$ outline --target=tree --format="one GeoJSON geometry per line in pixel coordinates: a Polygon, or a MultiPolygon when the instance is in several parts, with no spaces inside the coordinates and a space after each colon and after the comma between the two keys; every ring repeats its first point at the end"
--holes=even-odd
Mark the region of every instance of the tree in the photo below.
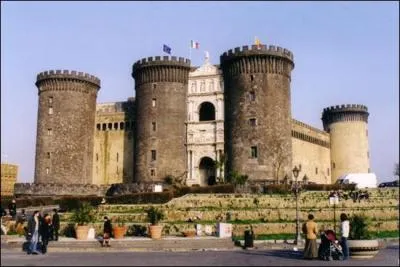
{"type": "Polygon", "coordinates": [[[283,174],[282,171],[283,167],[289,162],[290,155],[284,148],[284,142],[281,138],[277,138],[275,142],[273,142],[273,143],[270,150],[270,156],[272,160],[273,171],[274,181],[275,179],[278,183],[279,182],[279,178],[284,176],[284,172],[283,174]]]}
{"type": "Polygon", "coordinates": [[[226,158],[225,154],[221,154],[219,162],[218,160],[215,160],[214,162],[215,168],[218,170],[217,179],[218,182],[222,182],[223,181],[223,177],[219,176],[223,173],[227,158],[226,160],[226,158]]]}

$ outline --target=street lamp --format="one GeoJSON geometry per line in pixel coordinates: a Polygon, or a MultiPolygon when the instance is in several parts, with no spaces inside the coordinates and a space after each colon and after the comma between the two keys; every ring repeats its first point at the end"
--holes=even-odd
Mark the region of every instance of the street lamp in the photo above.
{"type": "Polygon", "coordinates": [[[300,239],[299,224],[299,210],[298,199],[300,187],[298,183],[298,179],[299,173],[301,170],[296,166],[295,166],[292,171],[295,178],[295,182],[293,187],[292,188],[293,193],[294,191],[296,202],[296,234],[294,242],[295,246],[296,245],[298,244],[300,239]]]}

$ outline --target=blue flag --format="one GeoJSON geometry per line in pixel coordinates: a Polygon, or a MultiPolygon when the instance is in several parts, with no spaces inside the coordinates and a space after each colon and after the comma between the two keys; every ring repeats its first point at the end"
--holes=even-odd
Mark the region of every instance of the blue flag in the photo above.
{"type": "Polygon", "coordinates": [[[171,48],[168,46],[164,44],[163,47],[163,51],[169,54],[171,54],[171,48]]]}

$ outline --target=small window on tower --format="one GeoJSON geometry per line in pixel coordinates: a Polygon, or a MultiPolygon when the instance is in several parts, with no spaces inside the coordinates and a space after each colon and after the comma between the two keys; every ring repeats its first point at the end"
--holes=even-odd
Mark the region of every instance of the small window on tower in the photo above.
{"type": "Polygon", "coordinates": [[[157,86],[158,85],[154,83],[153,85],[153,89],[156,89],[157,86]]]}
{"type": "Polygon", "coordinates": [[[252,146],[251,149],[251,158],[257,158],[258,156],[257,146],[252,146]]]}
{"type": "Polygon", "coordinates": [[[49,107],[48,114],[51,114],[49,115],[53,114],[53,108],[51,107],[49,107]]]}
{"type": "Polygon", "coordinates": [[[118,163],[119,159],[119,153],[117,153],[116,156],[116,160],[118,163]]]}
{"type": "Polygon", "coordinates": [[[151,176],[155,176],[155,171],[156,170],[152,169],[149,171],[151,172],[151,176]]]}
{"type": "Polygon", "coordinates": [[[152,122],[152,130],[155,131],[156,131],[156,122],[152,122]]]}
{"type": "Polygon", "coordinates": [[[46,170],[46,174],[49,174],[49,168],[47,166],[46,170]]]}
{"type": "Polygon", "coordinates": [[[254,75],[252,75],[254,74],[250,75],[251,81],[254,81],[254,75]]]}
{"type": "Polygon", "coordinates": [[[316,166],[315,170],[315,174],[318,174],[318,168],[316,166]]]}
{"type": "Polygon", "coordinates": [[[47,158],[51,159],[49,158],[51,158],[51,153],[49,152],[47,152],[47,158]]]}
{"type": "Polygon", "coordinates": [[[155,107],[156,105],[156,98],[153,98],[152,101],[152,107],[155,107]]]}
{"type": "Polygon", "coordinates": [[[48,98],[48,104],[51,105],[53,104],[53,97],[52,96],[48,98]]]}
{"type": "Polygon", "coordinates": [[[51,136],[52,134],[52,129],[50,128],[48,128],[47,133],[48,136],[51,136]]]}
{"type": "Polygon", "coordinates": [[[249,100],[251,101],[255,101],[256,96],[254,91],[251,91],[249,94],[249,100]]]}
{"type": "Polygon", "coordinates": [[[154,161],[156,160],[156,150],[151,150],[151,160],[154,161]]]}
{"type": "Polygon", "coordinates": [[[249,122],[250,126],[255,127],[257,124],[257,122],[255,118],[251,118],[250,120],[249,118],[249,122]]]}

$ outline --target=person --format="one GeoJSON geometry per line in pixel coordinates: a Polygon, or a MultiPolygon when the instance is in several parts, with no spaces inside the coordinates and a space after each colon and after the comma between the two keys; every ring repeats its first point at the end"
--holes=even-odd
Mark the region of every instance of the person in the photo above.
{"type": "Polygon", "coordinates": [[[4,206],[1,206],[1,210],[0,211],[1,217],[6,216],[6,210],[2,207],[4,206]]]}
{"type": "Polygon", "coordinates": [[[28,222],[28,238],[30,241],[29,249],[28,250],[28,254],[38,254],[37,248],[37,244],[39,239],[39,228],[40,224],[39,215],[39,211],[37,210],[35,210],[32,215],[28,222]]]}
{"type": "Polygon", "coordinates": [[[106,216],[104,218],[103,236],[103,240],[102,247],[104,247],[105,246],[110,247],[110,244],[109,244],[112,231],[112,227],[110,219],[106,216]]]}
{"type": "Polygon", "coordinates": [[[50,229],[52,222],[51,223],[51,218],[49,214],[45,214],[41,220],[42,220],[42,223],[40,224],[39,233],[41,237],[42,243],[42,254],[44,254],[47,252],[47,248],[50,236],[50,229]]]}
{"type": "Polygon", "coordinates": [[[347,240],[349,236],[350,228],[350,224],[347,216],[345,213],[341,213],[340,217],[341,221],[341,238],[340,243],[342,247],[343,252],[343,256],[344,256],[343,260],[347,260],[349,257],[349,249],[348,245],[347,240]]]}
{"type": "Polygon", "coordinates": [[[316,242],[318,230],[317,224],[314,220],[314,216],[310,213],[308,216],[308,221],[304,223],[302,228],[303,232],[306,236],[306,241],[304,249],[304,258],[307,259],[313,259],[318,258],[318,255],[317,242],[316,242]]]}
{"type": "Polygon", "coordinates": [[[7,228],[6,228],[4,224],[3,226],[3,217],[6,216],[6,210],[1,206],[0,214],[1,216],[0,215],[1,221],[1,229],[2,233],[6,235],[7,233],[7,228]]]}
{"type": "Polygon", "coordinates": [[[9,211],[9,215],[12,216],[12,219],[15,220],[17,207],[16,206],[16,202],[14,198],[11,203],[8,206],[9,211]]]}
{"type": "Polygon", "coordinates": [[[52,236],[52,240],[58,241],[58,234],[60,227],[60,218],[57,209],[53,209],[54,215],[53,213],[52,222],[52,229],[53,231],[52,236]]]}

